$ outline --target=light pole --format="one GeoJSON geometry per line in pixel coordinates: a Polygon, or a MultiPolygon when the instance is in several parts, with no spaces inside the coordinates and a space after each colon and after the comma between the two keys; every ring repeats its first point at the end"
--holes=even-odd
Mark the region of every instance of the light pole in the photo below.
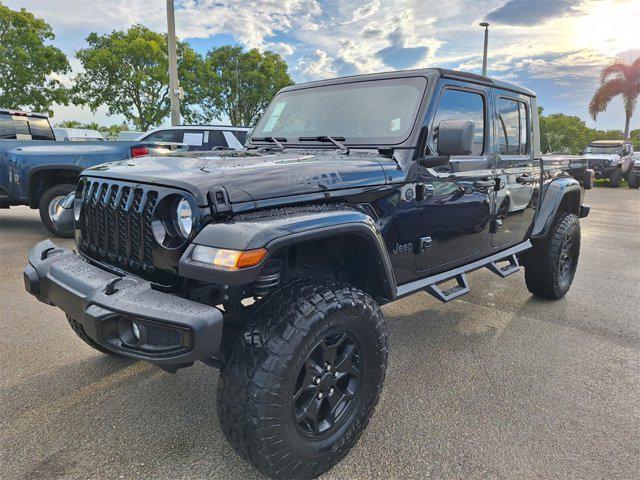
{"type": "Polygon", "coordinates": [[[485,28],[484,37],[484,49],[483,58],[482,75],[486,77],[487,70],[487,66],[488,44],[488,28],[490,24],[487,22],[482,22],[478,25],[485,28]]]}
{"type": "Polygon", "coordinates": [[[171,125],[180,125],[180,91],[177,67],[177,53],[176,46],[175,23],[174,0],[166,0],[167,8],[168,38],[169,81],[170,85],[171,120],[171,125]]]}

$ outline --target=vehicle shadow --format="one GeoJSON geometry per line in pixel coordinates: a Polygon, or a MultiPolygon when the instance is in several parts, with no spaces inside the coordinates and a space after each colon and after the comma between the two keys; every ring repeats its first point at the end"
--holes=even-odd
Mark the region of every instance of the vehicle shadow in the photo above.
{"type": "MultiPolygon", "coordinates": [[[[100,477],[108,468],[108,478],[265,478],[234,453],[221,432],[216,413],[216,387],[220,373],[200,363],[171,375],[149,364],[101,354],[85,349],[77,362],[49,370],[21,383],[19,392],[2,391],[4,416],[2,423],[4,432],[10,432],[11,442],[3,441],[6,461],[10,464],[13,452],[28,450],[35,463],[24,466],[22,478],[47,478],[46,472],[55,473],[58,478],[100,477]]],[[[452,363],[463,376],[465,368],[473,370],[477,367],[469,360],[482,351],[490,348],[499,331],[481,319],[470,321],[466,305],[459,304],[447,309],[431,308],[420,301],[428,298],[416,296],[413,303],[404,301],[399,314],[394,307],[386,314],[390,343],[389,369],[385,391],[381,401],[374,422],[379,428],[394,430],[397,425],[395,410],[406,408],[406,399],[422,395],[421,405],[411,413],[420,419],[442,410],[441,400],[426,393],[443,381],[452,363]],[[417,306],[418,310],[405,314],[408,305],[417,306]],[[409,378],[423,378],[420,382],[406,380],[409,378]]],[[[388,436],[381,446],[393,449],[398,437],[388,436]]],[[[340,476],[341,466],[330,471],[329,476],[340,476]]]]}

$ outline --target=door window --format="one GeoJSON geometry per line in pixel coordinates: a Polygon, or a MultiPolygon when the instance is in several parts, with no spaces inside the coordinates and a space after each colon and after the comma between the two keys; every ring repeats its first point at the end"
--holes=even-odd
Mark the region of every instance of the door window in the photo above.
{"type": "Polygon", "coordinates": [[[234,130],[232,133],[234,134],[234,135],[243,146],[246,142],[247,138],[247,131],[234,130]]]}
{"type": "Polygon", "coordinates": [[[437,152],[438,130],[438,126],[442,120],[471,120],[474,124],[474,138],[471,156],[478,156],[482,155],[484,148],[485,112],[485,104],[483,96],[477,93],[467,91],[451,89],[445,89],[441,96],[438,107],[433,122],[433,145],[437,152]]]}
{"type": "Polygon", "coordinates": [[[500,97],[498,100],[498,135],[500,155],[526,155],[528,148],[528,117],[525,103],[520,101],[500,97]]]}
{"type": "Polygon", "coordinates": [[[216,147],[227,147],[228,145],[225,138],[223,131],[219,130],[211,130],[207,131],[208,137],[208,141],[207,143],[208,149],[213,149],[216,147]]]}
{"type": "Polygon", "coordinates": [[[144,141],[157,142],[174,142],[178,141],[177,136],[178,130],[162,130],[153,133],[143,138],[144,141]]]}

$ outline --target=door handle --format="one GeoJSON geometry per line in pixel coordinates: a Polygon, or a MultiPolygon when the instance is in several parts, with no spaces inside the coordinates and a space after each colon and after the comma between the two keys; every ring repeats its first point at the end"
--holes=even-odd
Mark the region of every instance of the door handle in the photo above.
{"type": "Polygon", "coordinates": [[[495,180],[478,180],[473,183],[474,188],[479,189],[477,190],[488,189],[493,187],[497,184],[495,180]]]}

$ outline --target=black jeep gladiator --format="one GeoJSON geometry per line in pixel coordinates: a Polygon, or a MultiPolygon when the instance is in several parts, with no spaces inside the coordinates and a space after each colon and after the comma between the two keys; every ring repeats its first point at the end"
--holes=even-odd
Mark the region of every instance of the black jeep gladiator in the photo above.
{"type": "Polygon", "coordinates": [[[218,412],[223,431],[238,453],[267,475],[284,478],[311,478],[327,470],[345,455],[363,432],[378,400],[385,375],[388,345],[381,305],[423,290],[445,303],[470,291],[467,273],[485,267],[503,278],[524,267],[527,288],[535,295],[552,299],[563,298],[573,281],[580,248],[580,218],[588,215],[579,183],[563,171],[563,163],[541,161],[536,98],[533,91],[473,74],[437,69],[428,69],[341,78],[285,88],[276,95],[252,133],[246,152],[223,152],[177,162],[167,157],[136,159],[94,167],[82,172],[73,206],[78,254],[45,240],[34,247],[24,272],[26,289],[41,301],[62,308],[78,337],[100,352],[149,361],[171,372],[199,361],[220,368],[218,412]]]}

